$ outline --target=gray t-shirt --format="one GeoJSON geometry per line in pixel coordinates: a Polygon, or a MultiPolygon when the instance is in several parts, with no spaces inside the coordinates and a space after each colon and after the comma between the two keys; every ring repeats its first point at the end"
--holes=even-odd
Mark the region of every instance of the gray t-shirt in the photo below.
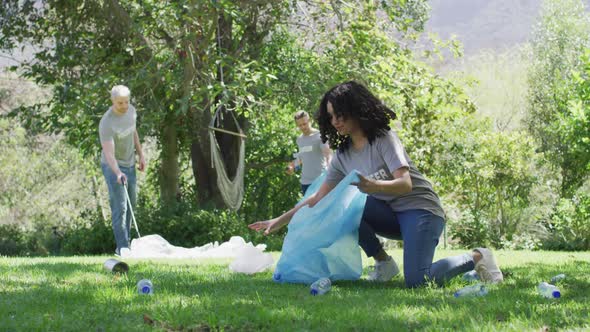
{"type": "Polygon", "coordinates": [[[431,184],[415,167],[406,152],[399,138],[395,132],[389,131],[386,135],[376,138],[372,144],[367,143],[359,152],[350,147],[344,152],[337,151],[328,169],[326,181],[334,183],[340,182],[345,176],[354,170],[358,170],[362,175],[375,180],[393,180],[393,172],[402,167],[408,167],[412,183],[412,191],[406,194],[398,195],[372,194],[375,198],[386,201],[395,212],[408,210],[419,209],[427,210],[438,216],[445,217],[438,195],[434,191],[431,184]]]}
{"type": "Polygon", "coordinates": [[[322,143],[320,133],[321,132],[317,131],[308,136],[302,135],[296,139],[299,150],[296,157],[301,161],[302,165],[301,179],[300,180],[301,184],[306,185],[311,184],[327,167],[327,161],[322,152],[322,149],[329,148],[328,144],[322,143]]]}
{"type": "MultiPolygon", "coordinates": [[[[130,167],[135,164],[135,156],[134,135],[136,128],[136,111],[134,107],[129,104],[128,111],[122,115],[117,115],[112,110],[112,106],[103,116],[99,125],[99,134],[101,143],[110,141],[114,141],[114,150],[115,158],[119,166],[130,167]]],[[[103,150],[101,154],[101,162],[107,164],[103,150]]]]}

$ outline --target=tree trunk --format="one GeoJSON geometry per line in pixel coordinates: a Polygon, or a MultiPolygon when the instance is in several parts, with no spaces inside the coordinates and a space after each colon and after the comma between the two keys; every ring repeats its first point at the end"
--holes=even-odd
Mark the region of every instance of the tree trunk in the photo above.
{"type": "Polygon", "coordinates": [[[179,198],[179,167],[178,136],[176,124],[175,122],[176,118],[172,113],[166,115],[164,126],[161,137],[161,154],[160,152],[161,163],[159,172],[160,190],[162,203],[164,207],[171,207],[179,198]]]}
{"type": "MultiPolygon", "coordinates": [[[[191,153],[193,172],[197,184],[198,200],[201,205],[211,205],[217,208],[222,208],[226,207],[221,197],[219,189],[216,182],[217,176],[217,170],[212,167],[208,125],[211,121],[212,115],[209,107],[205,106],[201,112],[193,112],[194,115],[193,120],[194,125],[193,136],[191,147],[191,153]]],[[[232,179],[235,175],[239,158],[238,149],[240,144],[239,139],[235,136],[216,132],[215,136],[219,145],[228,176],[232,179]]],[[[227,53],[227,49],[226,45],[231,45],[232,41],[232,22],[230,18],[225,18],[221,12],[218,17],[219,40],[218,38],[216,47],[223,53],[227,53]]],[[[229,113],[223,112],[223,118],[218,125],[224,129],[232,131],[237,131],[235,123],[232,117],[229,113]]],[[[217,79],[226,83],[231,82],[231,76],[225,68],[218,67],[217,79]]],[[[201,104],[209,106],[209,101],[205,100],[201,104]]]]}
{"type": "MultiPolygon", "coordinates": [[[[159,172],[159,181],[161,198],[164,206],[168,206],[173,203],[178,199],[179,191],[179,153],[177,124],[176,122],[177,118],[173,112],[168,112],[165,117],[164,125],[160,133],[162,150],[160,154],[162,163],[159,172]]],[[[129,15],[117,0],[109,0],[105,2],[105,16],[110,25],[114,38],[128,38],[132,35],[142,47],[136,53],[135,60],[144,63],[149,62],[153,55],[153,53],[145,37],[139,32],[132,28],[133,22],[129,15]]],[[[140,86],[133,92],[148,95],[148,91],[155,89],[155,94],[165,96],[162,90],[166,87],[159,86],[158,77],[154,76],[152,82],[146,82],[146,86],[140,86]]],[[[155,107],[165,99],[161,99],[155,97],[152,101],[155,107]]]]}

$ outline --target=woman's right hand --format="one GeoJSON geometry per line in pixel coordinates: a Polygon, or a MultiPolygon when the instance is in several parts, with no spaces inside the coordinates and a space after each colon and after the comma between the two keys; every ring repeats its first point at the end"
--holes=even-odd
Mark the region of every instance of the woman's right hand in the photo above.
{"type": "Polygon", "coordinates": [[[280,222],[278,218],[274,218],[274,219],[263,221],[256,222],[249,225],[248,226],[249,228],[254,230],[257,231],[264,231],[263,235],[268,235],[276,231],[282,227],[283,223],[280,222]]]}

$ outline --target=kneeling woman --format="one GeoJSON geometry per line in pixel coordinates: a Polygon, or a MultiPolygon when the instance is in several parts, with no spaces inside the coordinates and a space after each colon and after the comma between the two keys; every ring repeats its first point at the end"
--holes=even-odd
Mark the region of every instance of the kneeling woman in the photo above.
{"type": "Polygon", "coordinates": [[[323,143],[329,141],[330,147],[337,150],[329,167],[326,179],[317,192],[302,203],[279,217],[250,224],[249,228],[269,234],[288,224],[294,214],[304,205],[312,207],[325,196],[351,171],[357,170],[361,173],[357,188],[368,195],[359,229],[359,243],[367,256],[375,258],[375,266],[368,280],[388,281],[400,272],[396,263],[384,250],[377,236],[403,240],[404,277],[407,287],[417,287],[430,280],[442,285],[446,280],[475,268],[483,282],[501,282],[503,277],[490,250],[481,247],[465,254],[446,258],[433,263],[434,252],[444,227],[444,213],[438,196],[429,183],[413,164],[396,134],[388,125],[397,116],[365,87],[357,82],[352,81],[335,86],[324,95],[317,116],[323,143]]]}

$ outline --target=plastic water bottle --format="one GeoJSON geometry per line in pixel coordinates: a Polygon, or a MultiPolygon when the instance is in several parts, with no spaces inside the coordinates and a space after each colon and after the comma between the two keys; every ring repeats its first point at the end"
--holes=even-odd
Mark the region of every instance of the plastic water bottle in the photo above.
{"type": "Polygon", "coordinates": [[[537,287],[539,294],[547,298],[560,298],[561,294],[559,289],[555,286],[547,283],[548,282],[541,282],[537,287]]]}
{"type": "Polygon", "coordinates": [[[477,284],[465,287],[460,289],[454,293],[454,297],[459,298],[457,297],[476,296],[485,296],[488,292],[484,284],[480,283],[477,284]]]}
{"type": "Polygon", "coordinates": [[[463,275],[462,279],[469,282],[477,281],[481,280],[480,279],[476,271],[474,270],[467,272],[463,275]]]}
{"type": "Polygon", "coordinates": [[[316,295],[322,295],[328,292],[331,288],[331,280],[328,278],[321,278],[311,284],[310,289],[310,294],[315,296],[316,295]]]}
{"type": "Polygon", "coordinates": [[[550,282],[552,283],[550,284],[554,284],[566,278],[566,275],[564,274],[559,274],[551,278],[550,282]]]}
{"type": "Polygon", "coordinates": [[[152,282],[148,279],[141,279],[137,284],[137,289],[139,294],[150,295],[154,294],[153,293],[153,286],[152,282]]]}

